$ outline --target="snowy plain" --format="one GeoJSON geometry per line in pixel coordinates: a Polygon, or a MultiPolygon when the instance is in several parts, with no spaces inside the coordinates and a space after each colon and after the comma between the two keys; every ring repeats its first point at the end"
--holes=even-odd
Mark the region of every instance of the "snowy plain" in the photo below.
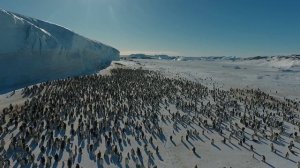
{"type": "MultiPolygon", "coordinates": [[[[287,136],[282,136],[281,144],[275,144],[277,150],[276,154],[271,151],[270,147],[271,141],[263,139],[260,144],[248,140],[248,146],[238,146],[238,139],[232,139],[231,142],[226,144],[222,143],[223,137],[217,132],[213,130],[205,132],[205,136],[200,135],[200,138],[191,139],[189,142],[182,143],[179,137],[184,136],[187,128],[182,126],[178,129],[182,130],[178,132],[173,132],[173,125],[168,121],[162,124],[165,137],[174,136],[173,143],[168,139],[155,139],[154,143],[158,145],[161,155],[154,155],[155,166],[160,167],[188,168],[196,166],[207,168],[230,168],[262,168],[266,167],[277,168],[292,168],[297,167],[297,163],[300,159],[298,155],[300,152],[300,144],[296,142],[295,145],[296,151],[296,155],[291,155],[287,160],[284,155],[288,151],[287,146],[292,139],[287,136]],[[249,145],[253,145],[256,153],[254,155],[249,149],[249,145]],[[262,155],[266,156],[267,163],[262,162],[262,155]],[[196,155],[190,150],[195,146],[196,148],[196,155]],[[215,145],[211,145],[211,139],[215,139],[215,145]]],[[[157,71],[167,76],[176,78],[181,77],[198,82],[200,82],[212,88],[217,87],[223,89],[236,88],[259,88],[268,93],[281,99],[288,97],[299,102],[300,94],[299,86],[300,84],[300,77],[298,72],[283,72],[280,68],[272,66],[268,66],[250,61],[235,62],[227,61],[177,61],[137,59],[130,61],[113,61],[110,67],[100,71],[98,74],[103,75],[109,75],[109,71],[114,68],[130,68],[135,69],[139,68],[157,71]]],[[[3,107],[7,107],[9,103],[18,104],[25,101],[21,94],[21,90],[17,90],[13,95],[12,92],[0,96],[0,111],[3,107]]],[[[75,163],[79,163],[83,167],[98,167],[94,160],[87,152],[84,152],[81,158],[76,160],[75,163]]],[[[131,148],[141,147],[142,145],[131,139],[132,144],[124,147],[122,152],[129,152],[131,148]]],[[[119,166],[109,160],[104,163],[103,167],[125,167],[124,161],[119,166]]],[[[286,122],[287,133],[293,133],[298,127],[286,122]]],[[[142,161],[146,168],[149,161],[147,157],[142,159],[142,161]]],[[[69,154],[63,153],[62,160],[66,162],[69,154]]],[[[191,125],[201,133],[202,128],[197,125],[191,125]]],[[[253,131],[246,128],[248,139],[253,131]]],[[[129,167],[135,167],[134,162],[129,162],[129,167]]],[[[176,110],[175,106],[170,106],[171,112],[176,110]]],[[[34,152],[37,156],[40,152],[38,148],[34,152]]],[[[56,166],[60,167],[67,166],[60,163],[56,166]]],[[[105,150],[104,146],[100,144],[100,149],[105,150]]],[[[10,141],[8,135],[4,141],[10,141]]],[[[162,114],[168,114],[163,109],[162,114]]],[[[224,127],[229,127],[229,125],[224,125],[224,127]]],[[[75,139],[74,144],[77,143],[75,139]]]]}
{"type": "MultiPolygon", "coordinates": [[[[299,61],[292,61],[287,60],[281,61],[276,60],[272,62],[262,60],[232,61],[228,60],[210,61],[201,60],[183,61],[162,60],[154,59],[134,59],[131,61],[120,61],[119,63],[131,68],[139,68],[157,71],[168,77],[172,77],[176,78],[181,77],[204,84],[209,87],[213,87],[228,90],[231,88],[238,88],[259,89],[279,99],[290,98],[300,103],[300,82],[299,61]]],[[[298,155],[293,156],[289,159],[285,159],[284,155],[287,151],[287,144],[293,139],[288,137],[283,137],[284,144],[276,146],[277,150],[282,152],[276,154],[270,151],[270,141],[265,141],[259,144],[251,143],[260,155],[254,155],[254,159],[250,151],[244,147],[237,146],[237,141],[233,144],[225,144],[221,143],[222,137],[215,132],[209,132],[206,140],[204,137],[203,141],[196,141],[192,144],[174,146],[169,142],[165,143],[165,152],[169,157],[170,161],[157,167],[192,167],[196,164],[200,167],[220,167],[247,168],[274,167],[278,168],[289,167],[297,167],[297,163],[300,159],[298,155]],[[199,147],[199,158],[195,157],[190,150],[193,145],[199,147]],[[267,156],[268,163],[262,163],[260,154],[267,156]],[[211,147],[210,140],[213,137],[217,142],[215,147],[211,147]]],[[[298,127],[289,123],[285,123],[290,133],[298,129],[298,127]]],[[[166,126],[167,133],[171,135],[171,129],[166,126]]],[[[297,148],[300,153],[300,144],[296,143],[297,148]]],[[[250,129],[246,132],[253,133],[250,129]]],[[[179,138],[174,142],[180,142],[179,138]]]]}
{"type": "MultiPolygon", "coordinates": [[[[214,84],[225,89],[236,88],[259,88],[266,92],[282,97],[288,97],[300,101],[300,60],[294,61],[289,60],[277,61],[273,61],[271,62],[263,60],[248,60],[232,61],[228,60],[210,61],[200,60],[202,61],[177,61],[146,59],[135,59],[134,61],[141,67],[151,70],[157,70],[167,75],[175,76],[178,75],[183,76],[191,80],[201,82],[213,86],[214,84]]],[[[133,65],[129,62],[129,66],[133,65]]]]}

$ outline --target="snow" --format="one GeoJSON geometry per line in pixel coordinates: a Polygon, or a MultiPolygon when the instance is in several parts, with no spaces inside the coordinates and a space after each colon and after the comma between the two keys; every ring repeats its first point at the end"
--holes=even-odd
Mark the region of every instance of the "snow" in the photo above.
{"type": "MultiPolygon", "coordinates": [[[[134,55],[128,58],[143,58],[130,61],[117,61],[120,53],[115,49],[93,40],[88,39],[60,26],[9,12],[0,9],[0,47],[0,65],[1,69],[0,78],[0,93],[30,85],[36,83],[69,76],[94,73],[101,75],[110,75],[110,70],[117,68],[129,68],[136,69],[140,68],[159,72],[169,78],[183,78],[206,85],[211,89],[216,88],[227,90],[231,88],[258,88],[280,100],[288,98],[300,103],[300,63],[298,57],[274,57],[258,59],[244,59],[233,57],[175,57],[163,55],[149,56],[141,54],[134,55]]],[[[167,119],[166,122],[159,120],[164,134],[154,139],[154,144],[159,147],[159,154],[155,154],[155,147],[150,145],[148,149],[154,153],[154,163],[157,167],[192,168],[196,165],[200,167],[217,168],[229,167],[236,168],[283,168],[296,168],[299,161],[300,144],[295,142],[295,155],[290,153],[289,159],[285,158],[285,154],[290,141],[295,139],[287,135],[299,131],[298,127],[288,122],[284,122],[285,131],[280,140],[274,143],[277,153],[271,152],[271,141],[264,138],[258,143],[250,140],[243,146],[238,145],[238,139],[232,138],[231,142],[221,143],[224,137],[229,138],[230,122],[222,124],[224,130],[223,135],[212,129],[207,129],[194,123],[188,126],[178,124],[178,130],[174,131],[173,121],[167,119]],[[185,141],[181,142],[181,136],[185,137],[186,131],[195,129],[199,131],[200,135],[185,141]],[[266,163],[262,162],[262,155],[266,156],[266,163]],[[251,144],[254,148],[254,153],[249,150],[251,144]],[[196,153],[192,152],[192,147],[196,147],[196,153]],[[172,134],[173,143],[169,138],[172,134]],[[214,146],[210,143],[214,139],[214,146]],[[205,136],[200,133],[204,130],[205,136]]],[[[22,96],[22,89],[0,95],[0,112],[11,104],[16,105],[23,104],[27,98],[22,96]]],[[[94,156],[89,155],[86,146],[89,142],[85,140],[82,145],[83,149],[83,155],[76,158],[75,163],[79,163],[83,167],[100,167],[95,160],[94,156]]],[[[147,166],[149,162],[147,155],[143,148],[143,142],[136,141],[133,136],[128,136],[131,143],[124,143],[122,153],[127,153],[133,148],[141,148],[143,157],[137,160],[147,166]]],[[[5,149],[8,149],[8,145],[11,140],[11,134],[16,135],[19,131],[10,126],[11,133],[1,137],[6,143],[5,149]]],[[[125,167],[124,158],[120,164],[114,163],[112,159],[106,159],[103,167],[125,167]]],[[[55,167],[67,167],[65,163],[69,157],[68,152],[61,152],[62,159],[55,167]]],[[[246,127],[245,132],[246,139],[250,139],[254,131],[246,127]]],[[[102,135],[102,140],[97,150],[106,151],[102,135]]],[[[39,147],[33,148],[33,153],[38,157],[40,153],[39,147]]],[[[168,106],[173,113],[178,110],[173,104],[168,106]]],[[[161,115],[169,115],[168,111],[162,107],[161,115]]],[[[240,124],[240,118],[236,117],[232,122],[240,124]]],[[[128,167],[135,167],[135,163],[130,160],[128,167]]],[[[17,162],[11,158],[14,167],[18,167],[17,162]]],[[[74,138],[73,144],[79,144],[78,139],[74,138]]],[[[213,101],[210,96],[205,102],[213,101]]],[[[69,136],[69,126],[65,133],[69,136]]],[[[187,113],[179,110],[182,115],[187,113]]],[[[299,118],[299,109],[296,114],[299,118]]],[[[151,133],[144,131],[147,135],[151,133]]],[[[272,130],[267,130],[268,134],[272,130]]]]}
{"type": "Polygon", "coordinates": [[[299,99],[300,91],[299,87],[300,85],[300,71],[296,70],[300,67],[293,67],[289,69],[292,71],[288,71],[272,66],[265,66],[264,60],[260,60],[260,64],[255,61],[244,60],[234,61],[223,60],[213,61],[202,60],[186,61],[175,61],[147,59],[134,59],[145,68],[152,70],[158,70],[168,76],[174,76],[178,75],[183,76],[191,80],[207,84],[212,86],[214,84],[226,89],[235,88],[259,88],[268,93],[275,93],[277,90],[277,95],[284,97],[295,98],[299,99]]]}
{"type": "Polygon", "coordinates": [[[289,69],[295,67],[300,67],[300,55],[279,56],[260,56],[244,58],[240,57],[232,56],[207,56],[199,57],[179,56],[158,55],[133,54],[127,56],[123,56],[123,58],[136,59],[153,59],[164,60],[185,61],[232,61],[232,62],[236,61],[248,64],[260,64],[260,66],[267,66],[277,68],[285,69],[289,69]]]}
{"type": "Polygon", "coordinates": [[[119,51],[111,47],[94,40],[91,40],[75,33],[61,26],[28,17],[0,9],[0,65],[2,73],[0,73],[0,93],[4,93],[13,90],[35,83],[71,76],[93,73],[108,66],[112,60],[119,60],[119,51]]]}
{"type": "Polygon", "coordinates": [[[166,60],[183,61],[205,60],[207,61],[224,60],[231,60],[233,61],[238,59],[240,59],[234,56],[216,56],[198,57],[181,56],[177,56],[161,55],[155,55],[137,54],[130,54],[132,55],[127,55],[123,56],[123,58],[136,59],[151,59],[166,60]]]}
{"type": "Polygon", "coordinates": [[[266,57],[258,59],[254,59],[248,58],[243,60],[244,63],[253,64],[258,64],[261,66],[266,66],[281,69],[288,69],[299,68],[300,66],[300,56],[296,56],[290,55],[292,56],[278,56],[266,57]]]}
{"type": "MultiPolygon", "coordinates": [[[[287,73],[278,69],[272,62],[262,60],[258,61],[250,61],[246,60],[234,61],[230,61],[223,59],[216,61],[203,60],[199,61],[176,61],[140,59],[135,59],[132,61],[123,61],[122,64],[132,68],[141,68],[160,72],[166,76],[176,78],[181,77],[210,86],[211,88],[215,86],[225,89],[236,88],[258,88],[280,99],[285,97],[293,99],[300,104],[300,72],[287,73]],[[265,66],[269,62],[269,66],[265,66]]],[[[198,158],[191,154],[183,145],[172,147],[170,142],[163,145],[167,148],[165,152],[172,161],[163,166],[161,165],[158,167],[193,167],[193,165],[198,164],[198,167],[227,167],[252,168],[273,167],[280,168],[285,167],[290,168],[297,167],[297,162],[300,161],[297,155],[290,156],[290,159],[285,159],[285,153],[288,152],[286,145],[293,139],[286,136],[282,139],[283,144],[276,145],[277,150],[281,151],[276,154],[270,151],[270,141],[264,141],[258,144],[251,141],[248,147],[242,147],[232,143],[225,145],[221,142],[222,138],[215,132],[208,132],[209,139],[214,138],[216,142],[216,148],[212,148],[208,140],[204,136],[203,141],[193,142],[194,146],[198,147],[200,157],[198,158]],[[252,144],[259,155],[255,154],[253,159],[247,148],[252,144]],[[261,162],[261,155],[267,156],[268,164],[261,162]]],[[[289,123],[285,123],[288,133],[292,133],[299,128],[289,123]]],[[[291,59],[281,60],[273,58],[284,65],[291,62],[291,59]]],[[[245,129],[248,135],[254,133],[249,129],[245,129]]],[[[296,143],[297,149],[299,149],[300,144],[296,143]]],[[[189,144],[186,145],[191,148],[189,144]]],[[[171,128],[169,134],[171,134],[171,128]]]]}
{"type": "MultiPolygon", "coordinates": [[[[290,158],[286,159],[283,155],[288,151],[287,146],[289,142],[294,139],[287,136],[282,136],[281,144],[275,144],[276,149],[279,150],[277,154],[271,152],[270,147],[271,141],[264,139],[259,144],[248,140],[247,145],[239,146],[237,140],[232,138],[231,142],[226,144],[222,143],[223,137],[217,132],[213,130],[206,130],[205,136],[200,134],[200,137],[191,139],[190,142],[181,142],[180,137],[186,135],[186,129],[195,129],[200,132],[204,129],[194,124],[189,127],[179,126],[179,132],[173,131],[173,125],[168,120],[165,124],[161,121],[165,138],[160,138],[154,139],[154,144],[159,145],[160,156],[154,154],[154,162],[158,167],[187,168],[194,167],[197,163],[198,167],[206,167],[221,168],[225,167],[240,168],[280,168],[284,167],[289,168],[295,168],[300,157],[290,154],[290,158]],[[253,159],[252,154],[249,150],[249,145],[253,145],[256,153],[253,159]],[[267,164],[261,161],[261,155],[266,155],[267,164]],[[167,138],[173,134],[174,144],[167,138]],[[191,150],[194,145],[196,148],[196,156],[191,150]],[[211,139],[215,139],[215,145],[211,145],[211,139]]],[[[300,78],[293,79],[300,74],[293,74],[285,79],[280,78],[275,82],[281,85],[277,85],[272,83],[273,78],[278,75],[280,76],[282,72],[270,67],[246,63],[222,61],[189,61],[185,62],[160,60],[136,60],[132,61],[113,61],[111,66],[98,73],[104,75],[109,75],[109,70],[122,67],[131,68],[135,69],[140,68],[157,71],[169,77],[183,77],[194,81],[203,83],[211,87],[214,85],[226,89],[233,87],[240,87],[261,88],[268,92],[271,90],[273,94],[279,97],[287,96],[300,97],[299,89],[296,89],[299,86],[300,78]],[[271,75],[267,78],[257,79],[258,75],[271,75]],[[294,88],[292,96],[290,94],[291,88],[294,88]],[[273,92],[278,89],[278,93],[273,92]],[[240,69],[235,68],[238,65],[240,69]]],[[[0,105],[7,106],[8,103],[21,103],[17,101],[22,100],[20,90],[13,94],[5,94],[0,96],[0,105]]],[[[96,162],[89,156],[84,146],[84,152],[80,160],[76,159],[75,163],[79,163],[83,167],[96,167],[96,162]]],[[[124,146],[123,153],[127,153],[132,148],[143,147],[131,137],[131,145],[124,146]]],[[[124,159],[120,166],[109,161],[104,163],[104,167],[125,167],[124,159]]],[[[292,133],[297,127],[289,123],[285,122],[286,130],[287,133],[292,133]]],[[[246,127],[246,137],[250,139],[253,131],[246,127]]],[[[67,153],[63,153],[62,160],[66,162],[67,158],[69,157],[67,153]]],[[[296,151],[299,152],[300,144],[295,142],[296,151]]],[[[40,152],[39,148],[36,148],[34,152],[37,157],[40,152]]],[[[147,165],[148,160],[145,156],[142,161],[147,165]]],[[[129,167],[135,167],[134,163],[130,160],[129,167]]],[[[105,150],[105,146],[101,144],[98,149],[105,150]]],[[[170,106],[171,111],[177,110],[174,106],[170,106]]],[[[162,114],[168,114],[167,110],[162,110],[162,114]]],[[[5,136],[5,141],[9,142],[9,136],[5,136]]],[[[62,168],[62,161],[57,165],[62,168]]],[[[225,131],[225,136],[228,137],[228,131],[225,131]]],[[[230,128],[228,123],[223,126],[230,128]]],[[[143,156],[147,155],[142,150],[143,156]]],[[[73,144],[77,144],[76,138],[73,144]]],[[[239,122],[238,117],[235,122],[239,122]]],[[[154,147],[149,149],[154,151],[154,147]]]]}

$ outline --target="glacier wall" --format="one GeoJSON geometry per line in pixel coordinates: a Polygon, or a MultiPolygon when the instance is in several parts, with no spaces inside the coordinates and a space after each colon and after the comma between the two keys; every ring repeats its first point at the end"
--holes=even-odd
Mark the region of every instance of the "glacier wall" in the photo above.
{"type": "Polygon", "coordinates": [[[114,48],[93,40],[91,40],[73,32],[61,26],[13,13],[0,9],[0,93],[3,93],[29,85],[49,80],[93,73],[110,65],[111,61],[119,59],[119,51],[114,48]]]}

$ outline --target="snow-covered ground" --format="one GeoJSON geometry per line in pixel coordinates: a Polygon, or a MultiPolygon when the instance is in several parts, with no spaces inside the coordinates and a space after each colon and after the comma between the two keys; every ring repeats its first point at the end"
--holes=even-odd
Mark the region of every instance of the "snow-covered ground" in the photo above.
{"type": "MultiPolygon", "coordinates": [[[[182,77],[194,81],[202,83],[212,88],[214,87],[226,89],[235,88],[258,88],[280,99],[290,98],[300,103],[300,81],[299,60],[294,61],[286,60],[281,61],[275,60],[270,61],[254,60],[250,60],[232,61],[228,60],[208,61],[204,60],[198,61],[176,61],[151,59],[135,59],[132,61],[121,61],[120,63],[132,68],[140,68],[158,71],[166,76],[175,78],[182,77]],[[291,71],[286,71],[283,69],[291,69],[291,71]]],[[[267,156],[269,164],[261,163],[261,156],[255,155],[252,159],[252,154],[244,147],[236,146],[232,144],[226,145],[220,142],[223,138],[215,133],[209,133],[209,138],[201,142],[197,141],[192,145],[199,147],[200,159],[195,158],[188,149],[192,146],[185,146],[181,145],[175,147],[170,144],[165,144],[167,151],[171,150],[172,163],[166,167],[190,167],[198,163],[199,167],[274,167],[278,168],[285,167],[297,167],[296,161],[300,161],[298,154],[293,156],[290,160],[284,158],[284,154],[288,151],[286,146],[292,139],[288,137],[283,137],[282,141],[286,143],[277,146],[279,153],[275,154],[270,151],[270,141],[266,141],[260,144],[252,143],[259,154],[267,156]],[[213,138],[218,141],[219,148],[212,148],[209,139],[213,138]]],[[[288,132],[299,131],[298,127],[287,123],[288,132]]],[[[248,133],[254,133],[250,129],[248,133]]],[[[300,146],[297,142],[298,150],[300,146]]]]}
{"type": "Polygon", "coordinates": [[[235,88],[259,88],[269,93],[283,97],[286,97],[300,100],[300,63],[296,61],[285,60],[283,61],[276,61],[272,62],[260,60],[252,60],[230,61],[226,60],[214,61],[177,61],[159,60],[139,59],[133,60],[138,63],[136,66],[141,66],[144,68],[152,70],[158,70],[164,74],[173,76],[177,74],[186,78],[213,86],[213,84],[217,85],[226,89],[235,88]],[[290,66],[294,63],[296,66],[290,66]]]}
{"type": "Polygon", "coordinates": [[[119,60],[119,51],[109,46],[82,36],[63,27],[44,21],[27,17],[22,15],[10,12],[0,9],[0,93],[3,93],[33,84],[50,80],[72,76],[95,73],[97,71],[110,65],[111,60],[119,60]]]}
{"type": "MultiPolygon", "coordinates": [[[[231,141],[224,144],[222,141],[224,137],[228,138],[230,128],[229,123],[225,123],[222,127],[226,128],[222,137],[216,130],[204,128],[195,124],[188,126],[179,125],[178,131],[174,131],[174,126],[172,121],[167,119],[165,122],[159,121],[163,127],[164,137],[154,139],[154,144],[159,147],[159,155],[155,155],[155,150],[152,146],[147,147],[154,153],[154,164],[158,167],[185,168],[191,168],[196,166],[207,168],[230,168],[262,168],[266,167],[287,168],[296,168],[300,153],[300,144],[295,141],[295,154],[290,154],[289,159],[285,158],[285,154],[289,151],[287,147],[292,139],[288,136],[290,133],[299,132],[298,127],[286,122],[284,123],[286,130],[286,134],[281,136],[280,142],[274,144],[277,153],[271,152],[271,141],[264,138],[263,137],[259,143],[249,140],[242,146],[238,145],[238,140],[232,137],[231,141]],[[201,134],[192,138],[188,141],[181,142],[181,136],[185,137],[187,130],[193,130],[195,129],[201,134]],[[266,156],[266,163],[262,162],[262,155],[266,156]],[[255,153],[250,151],[250,145],[253,145],[255,153]],[[196,147],[196,153],[192,152],[192,147],[196,147]],[[172,134],[173,142],[171,142],[169,138],[172,134]],[[214,139],[214,145],[210,144],[212,139],[214,139]],[[204,136],[200,133],[205,129],[204,136]]],[[[233,62],[229,61],[174,61],[160,60],[135,60],[131,61],[114,61],[113,65],[98,73],[104,75],[110,75],[109,71],[114,68],[128,68],[137,69],[139,68],[157,71],[169,77],[177,78],[182,77],[193,81],[202,83],[210,88],[219,88],[227,90],[230,88],[259,88],[268,93],[280,99],[284,97],[288,97],[298,101],[300,97],[300,72],[286,72],[282,71],[276,67],[257,64],[253,64],[253,61],[233,62]]],[[[20,90],[12,95],[9,93],[0,96],[0,108],[7,107],[9,103],[17,104],[24,102],[20,90]]],[[[97,167],[97,164],[93,157],[88,154],[87,150],[84,145],[84,151],[81,157],[76,158],[75,163],[79,163],[83,168],[97,167]]],[[[124,145],[122,152],[125,153],[130,152],[130,149],[138,147],[142,149],[143,156],[146,156],[143,146],[144,142],[138,142],[132,137],[130,138],[131,144],[124,145]]],[[[104,163],[103,167],[125,167],[124,159],[119,165],[108,159],[104,163]]],[[[62,153],[62,162],[58,163],[57,167],[67,167],[66,162],[69,156],[67,152],[62,153]]],[[[246,138],[250,140],[253,133],[251,129],[246,128],[245,133],[246,138]]],[[[147,157],[143,157],[140,161],[147,167],[149,160],[147,157]]],[[[97,150],[105,151],[105,145],[100,142],[100,146],[97,150]]],[[[10,135],[2,137],[6,142],[10,142],[10,135]]],[[[168,107],[172,112],[177,110],[173,104],[168,107]]],[[[167,110],[162,109],[161,114],[165,116],[169,114],[167,110]]],[[[135,167],[135,162],[129,160],[129,167],[135,167]]],[[[40,152],[38,146],[33,152],[38,156],[40,152]]],[[[239,123],[239,118],[233,121],[239,123]]],[[[77,138],[72,144],[77,144],[77,138]]],[[[17,161],[11,160],[15,165],[17,161]]],[[[10,133],[16,134],[17,130],[10,133]]],[[[8,143],[4,148],[8,149],[8,143]]],[[[181,110],[180,113],[185,114],[181,110]]]]}

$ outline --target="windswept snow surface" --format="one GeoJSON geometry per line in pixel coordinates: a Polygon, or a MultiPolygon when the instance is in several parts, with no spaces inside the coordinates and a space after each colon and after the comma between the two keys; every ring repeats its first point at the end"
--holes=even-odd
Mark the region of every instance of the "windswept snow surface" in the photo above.
{"type": "MultiPolygon", "coordinates": [[[[208,85],[212,87],[215,85],[219,87],[223,87],[224,89],[237,88],[259,88],[268,93],[275,94],[281,97],[295,98],[300,100],[300,70],[299,66],[294,66],[287,68],[283,68],[275,67],[271,61],[261,60],[247,60],[231,61],[227,60],[211,61],[207,61],[203,60],[199,61],[176,61],[140,59],[134,59],[135,62],[144,68],[152,70],[157,70],[169,76],[183,76],[191,80],[197,81],[208,85]]],[[[284,61],[290,62],[293,60],[281,60],[284,61]]]]}
{"type": "Polygon", "coordinates": [[[113,48],[96,41],[91,40],[75,33],[63,27],[54,24],[13,13],[0,9],[0,65],[1,69],[0,78],[0,93],[3,93],[32,84],[44,81],[70,76],[93,73],[110,65],[111,61],[119,59],[119,51],[113,48]]]}

